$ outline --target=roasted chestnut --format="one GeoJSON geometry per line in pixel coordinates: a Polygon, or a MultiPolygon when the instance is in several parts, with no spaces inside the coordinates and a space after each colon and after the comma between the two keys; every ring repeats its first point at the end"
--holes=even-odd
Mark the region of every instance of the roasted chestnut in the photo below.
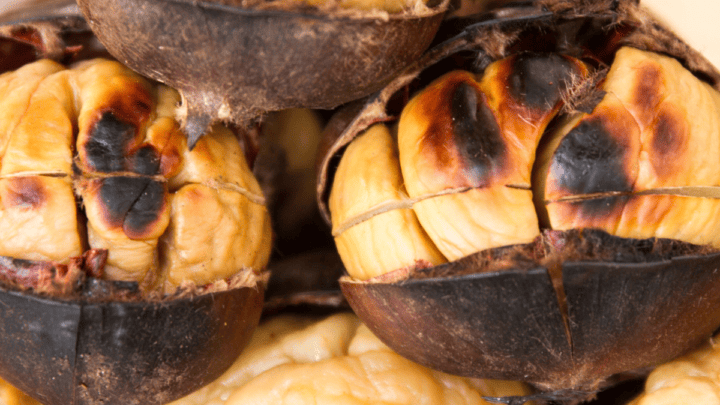
{"type": "Polygon", "coordinates": [[[239,131],[218,124],[190,151],[173,113],[181,98],[175,90],[142,77],[116,61],[102,58],[84,59],[86,47],[92,48],[92,35],[79,17],[70,16],[59,19],[2,26],[2,50],[21,60],[38,55],[54,56],[66,65],[44,58],[0,74],[0,222],[3,230],[0,251],[0,376],[45,404],[163,404],[199,388],[222,373],[244,348],[260,318],[272,237],[270,218],[261,189],[246,160],[239,131]]]}
{"type": "Polygon", "coordinates": [[[612,375],[666,361],[702,342],[720,325],[719,241],[714,230],[720,204],[715,164],[720,154],[720,96],[716,69],[632,1],[571,2],[550,0],[513,4],[481,16],[458,33],[428,51],[420,62],[362,105],[349,106],[327,126],[328,149],[320,165],[318,196],[349,276],[340,281],[350,305],[381,339],[402,355],[427,366],[453,374],[526,381],[545,391],[592,395],[612,375]]]}
{"type": "Polygon", "coordinates": [[[78,2],[91,27],[108,50],[121,61],[141,73],[180,90],[184,101],[179,116],[191,146],[216,121],[231,121],[244,126],[269,111],[298,107],[329,109],[379,90],[403,68],[413,62],[430,44],[440,23],[447,3],[415,1],[410,2],[314,1],[248,1],[104,0],[84,0],[78,2]]]}

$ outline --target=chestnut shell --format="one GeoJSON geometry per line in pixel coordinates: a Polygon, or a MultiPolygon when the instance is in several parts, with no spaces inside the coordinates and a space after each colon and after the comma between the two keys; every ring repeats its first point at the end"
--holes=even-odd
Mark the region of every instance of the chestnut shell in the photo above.
{"type": "Polygon", "coordinates": [[[136,71],[180,90],[183,95],[187,115],[184,128],[191,140],[202,135],[209,122],[221,119],[245,125],[265,112],[295,107],[329,109],[377,91],[394,78],[397,72],[415,60],[430,44],[439,26],[446,4],[438,5],[424,15],[391,15],[386,18],[335,17],[308,10],[246,9],[209,2],[170,0],[78,0],[80,8],[99,39],[114,56],[136,71]]]}
{"type": "MultiPolygon", "coordinates": [[[[101,297],[67,299],[43,297],[30,291],[17,291],[0,287],[0,377],[47,405],[115,403],[130,404],[163,404],[186,395],[219,377],[232,364],[248,342],[261,316],[264,297],[264,282],[254,287],[241,287],[199,295],[142,301],[123,299],[112,301],[112,284],[90,279],[89,284],[97,283],[91,291],[106,291],[101,297]]],[[[99,56],[108,57],[107,52],[98,42],[77,10],[63,8],[58,14],[55,9],[35,10],[22,16],[30,19],[0,25],[0,73],[17,68],[43,56],[65,63],[99,56]]]]}
{"type": "Polygon", "coordinates": [[[29,293],[0,289],[0,352],[0,376],[46,405],[115,403],[132,404],[163,404],[186,395],[213,381],[231,365],[246,345],[259,321],[264,294],[261,288],[238,288],[189,298],[183,298],[154,302],[109,302],[97,303],[44,298],[29,293]]]}
{"type": "MultiPolygon", "coordinates": [[[[569,261],[562,264],[561,279],[568,303],[564,311],[545,267],[524,268],[511,266],[505,271],[483,273],[472,257],[424,270],[416,270],[407,277],[395,277],[391,274],[364,282],[343,278],[340,285],[351,307],[389,347],[412,360],[440,371],[481,378],[513,379],[530,382],[543,391],[558,393],[543,398],[572,401],[594,395],[614,374],[651,366],[680,355],[711,335],[720,325],[717,296],[720,285],[719,254],[701,254],[636,263],[569,261]]],[[[560,0],[521,1],[473,18],[448,21],[439,31],[437,44],[381,91],[360,102],[346,106],[328,123],[318,165],[317,197],[322,216],[331,223],[327,202],[336,166],[346,146],[365,129],[377,122],[393,120],[409,91],[457,66],[458,60],[475,68],[522,50],[565,52],[582,56],[592,55],[605,62],[623,44],[676,57],[684,66],[718,90],[720,73],[703,57],[639,7],[637,0],[570,1],[560,0]]]]}
{"type": "MultiPolygon", "coordinates": [[[[465,376],[526,381],[546,390],[573,389],[593,391],[609,376],[671,359],[700,344],[720,325],[720,252],[630,263],[572,261],[562,262],[562,281],[567,303],[567,328],[547,266],[538,265],[529,269],[513,268],[501,271],[429,278],[414,276],[396,283],[362,283],[341,279],[341,288],[352,308],[378,336],[400,354],[416,362],[453,374],[465,376]]],[[[474,264],[475,258],[470,256],[432,269],[433,274],[451,274],[474,264]]],[[[605,235],[597,242],[605,244],[644,244],[649,240],[632,241],[605,235]]]]}

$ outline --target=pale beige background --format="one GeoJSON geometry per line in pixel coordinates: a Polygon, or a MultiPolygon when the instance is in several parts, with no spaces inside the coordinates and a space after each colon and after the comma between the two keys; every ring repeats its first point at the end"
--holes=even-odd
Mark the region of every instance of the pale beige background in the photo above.
{"type": "MultiPolygon", "coordinates": [[[[697,49],[705,54],[715,65],[720,67],[720,0],[641,0],[641,2],[652,9],[669,24],[674,27],[678,34],[685,39],[697,49]]],[[[10,9],[20,1],[29,2],[35,2],[42,5],[44,1],[52,2],[57,0],[0,0],[0,14],[10,9]]]]}
{"type": "Polygon", "coordinates": [[[720,67],[720,1],[716,0],[641,0],[641,2],[656,12],[665,22],[673,27],[678,34],[698,50],[702,52],[716,67],[720,67]]]}

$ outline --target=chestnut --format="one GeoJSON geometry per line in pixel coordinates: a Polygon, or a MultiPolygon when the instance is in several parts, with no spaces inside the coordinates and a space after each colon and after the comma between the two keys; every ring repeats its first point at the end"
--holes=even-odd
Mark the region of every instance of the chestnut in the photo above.
{"type": "Polygon", "coordinates": [[[0,250],[0,376],[45,404],[94,404],[98,403],[163,404],[193,391],[222,374],[244,348],[260,318],[272,239],[270,218],[261,189],[246,160],[241,137],[235,129],[216,124],[191,152],[173,113],[181,97],[173,88],[148,80],[109,57],[97,44],[82,18],[72,15],[1,26],[2,51],[26,63],[20,67],[3,65],[0,80],[0,221],[3,229],[0,250]]]}
{"type": "Polygon", "coordinates": [[[698,345],[720,325],[719,239],[715,236],[718,179],[714,175],[720,121],[718,71],[633,1],[568,2],[551,0],[513,4],[478,17],[463,29],[436,46],[383,90],[339,113],[327,127],[326,150],[319,165],[318,201],[333,233],[348,275],[340,283],[351,307],[384,342],[399,353],[419,363],[451,374],[527,381],[557,400],[591,396],[614,375],[667,361],[698,345]]]}
{"type": "Polygon", "coordinates": [[[84,0],[78,2],[93,31],[112,54],[125,64],[145,75],[180,90],[184,102],[178,114],[191,146],[205,133],[212,123],[221,121],[247,125],[267,112],[296,107],[330,109],[375,92],[388,83],[400,70],[413,62],[431,43],[447,6],[447,2],[343,2],[285,1],[263,2],[144,0],[84,0]],[[386,4],[385,10],[372,7],[368,11],[357,7],[386,4]]]}

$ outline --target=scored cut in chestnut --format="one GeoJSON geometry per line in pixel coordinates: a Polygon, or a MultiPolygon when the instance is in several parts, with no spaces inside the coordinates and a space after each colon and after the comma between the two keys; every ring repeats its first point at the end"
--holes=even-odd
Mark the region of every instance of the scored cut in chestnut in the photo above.
{"type": "Polygon", "coordinates": [[[372,93],[383,87],[402,69],[417,59],[430,44],[440,24],[448,2],[425,2],[297,1],[252,2],[246,1],[115,0],[83,0],[78,2],[92,29],[111,54],[138,72],[180,90],[184,101],[178,115],[192,147],[213,122],[221,121],[247,125],[267,112],[296,107],[330,109],[372,93]],[[385,5],[384,9],[357,9],[362,4],[385,5]]]}
{"type": "Polygon", "coordinates": [[[698,344],[720,326],[719,240],[714,231],[720,205],[716,164],[720,151],[720,100],[717,70],[632,1],[572,2],[551,0],[521,3],[483,15],[464,31],[431,49],[419,63],[361,106],[353,105],[333,119],[327,130],[329,147],[320,164],[318,198],[349,276],[340,281],[350,305],[382,340],[409,359],[446,372],[468,376],[528,381],[543,391],[597,391],[613,375],[667,361],[698,344]],[[409,101],[402,99],[405,86],[419,90],[409,101]]]}
{"type": "Polygon", "coordinates": [[[79,15],[0,26],[1,51],[28,63],[0,74],[0,236],[0,376],[45,404],[95,404],[99,403],[164,404],[195,390],[222,374],[247,344],[261,314],[272,235],[265,198],[246,160],[242,141],[233,129],[218,124],[190,150],[173,113],[181,98],[175,90],[141,76],[116,61],[99,57],[108,54],[93,45],[93,36],[79,15]],[[36,56],[55,56],[61,63],[44,58],[32,61],[36,56]]]}

